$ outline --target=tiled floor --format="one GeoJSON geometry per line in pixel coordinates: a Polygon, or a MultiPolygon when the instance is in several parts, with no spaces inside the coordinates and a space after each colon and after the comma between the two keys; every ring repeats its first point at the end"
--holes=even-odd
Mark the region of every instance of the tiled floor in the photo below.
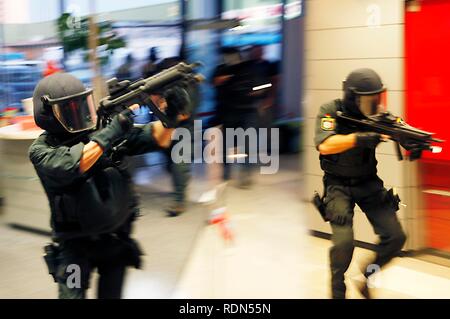
{"type": "MultiPolygon", "coordinates": [[[[330,241],[309,236],[302,213],[300,174],[297,165],[297,156],[283,158],[281,172],[272,176],[258,176],[255,185],[249,190],[238,189],[232,182],[219,195],[219,199],[213,204],[192,204],[190,212],[181,218],[169,219],[162,214],[161,199],[170,188],[168,177],[155,167],[151,173],[146,169],[140,170],[137,179],[144,198],[144,215],[137,225],[136,235],[146,251],[152,252],[145,259],[147,267],[140,271],[132,270],[128,275],[124,294],[124,298],[329,298],[328,250],[330,241]],[[228,225],[234,236],[233,242],[225,242],[217,225],[205,226],[209,211],[224,206],[229,214],[228,225]]],[[[44,237],[16,231],[2,225],[0,229],[0,298],[56,298],[56,290],[42,262],[42,246],[49,240],[44,237]]],[[[379,298],[450,298],[450,268],[411,258],[398,258],[373,283],[378,287],[373,294],[379,298]]],[[[219,184],[220,168],[216,166],[200,166],[195,169],[194,181],[190,189],[190,198],[193,202],[206,198],[205,194],[219,184]]],[[[358,264],[370,255],[371,251],[356,249],[353,263],[347,275],[350,298],[360,298],[352,280],[359,277],[358,264]]]]}
{"type": "MultiPolygon", "coordinates": [[[[329,298],[329,280],[328,257],[329,241],[310,236],[306,228],[302,215],[303,204],[300,200],[298,182],[299,176],[292,167],[279,173],[277,177],[259,176],[260,182],[250,191],[243,191],[230,187],[226,200],[231,225],[235,233],[235,242],[230,246],[220,237],[216,226],[209,226],[198,236],[197,243],[173,297],[180,298],[329,298]]],[[[374,290],[374,296],[380,298],[450,298],[450,268],[445,267],[411,258],[398,258],[372,282],[378,288],[374,290]]],[[[360,279],[359,264],[365,259],[370,257],[373,252],[363,249],[356,249],[352,265],[347,274],[348,290],[348,298],[361,298],[354,285],[354,280],[360,279]]]]}

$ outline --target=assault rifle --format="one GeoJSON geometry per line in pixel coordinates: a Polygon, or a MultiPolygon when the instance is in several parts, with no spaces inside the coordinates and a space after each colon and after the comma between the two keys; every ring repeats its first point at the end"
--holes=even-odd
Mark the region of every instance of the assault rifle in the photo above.
{"type": "Polygon", "coordinates": [[[400,145],[405,149],[410,152],[409,159],[411,161],[418,159],[422,156],[422,151],[430,151],[434,153],[439,153],[442,151],[442,147],[430,145],[433,143],[443,143],[444,141],[433,137],[434,133],[427,132],[414,127],[408,124],[398,117],[388,112],[386,112],[360,119],[354,118],[339,111],[337,113],[338,121],[343,121],[365,131],[370,131],[390,136],[391,140],[395,141],[396,152],[399,160],[403,160],[403,156],[401,152],[400,145]]]}

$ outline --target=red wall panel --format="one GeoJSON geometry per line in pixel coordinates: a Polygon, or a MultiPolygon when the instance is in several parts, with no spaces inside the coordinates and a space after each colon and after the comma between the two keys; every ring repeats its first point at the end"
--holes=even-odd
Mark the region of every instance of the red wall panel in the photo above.
{"type": "MultiPolygon", "coordinates": [[[[439,190],[450,192],[450,0],[427,0],[421,2],[420,9],[416,12],[406,10],[405,21],[405,33],[406,79],[406,121],[410,124],[428,131],[435,132],[437,137],[448,141],[442,145],[443,152],[439,154],[424,152],[424,158],[420,166],[420,172],[421,184],[424,190],[439,190]]],[[[431,194],[427,193],[424,197],[425,202],[427,243],[429,247],[450,252],[450,197],[443,195],[431,194]]]]}
{"type": "MultiPolygon", "coordinates": [[[[450,196],[435,194],[425,193],[424,197],[426,213],[426,235],[427,246],[439,250],[450,252],[450,196]]],[[[450,182],[450,163],[433,161],[431,162],[424,161],[420,164],[421,184],[424,190],[439,190],[449,192],[450,182]]]]}
{"type": "Polygon", "coordinates": [[[423,0],[419,12],[406,12],[405,23],[406,87],[406,121],[412,125],[436,133],[436,137],[449,141],[444,146],[443,152],[439,154],[433,154],[429,152],[424,152],[424,158],[450,161],[450,1],[446,0],[423,0]]]}

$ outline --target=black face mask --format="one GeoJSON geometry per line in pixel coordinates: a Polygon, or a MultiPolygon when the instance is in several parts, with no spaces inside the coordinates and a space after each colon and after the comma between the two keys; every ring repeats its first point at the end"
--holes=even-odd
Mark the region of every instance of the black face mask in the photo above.
{"type": "Polygon", "coordinates": [[[355,95],[353,94],[345,94],[345,96],[343,102],[343,112],[351,116],[358,118],[362,118],[364,117],[362,113],[361,113],[357,104],[355,95]]]}
{"type": "Polygon", "coordinates": [[[365,117],[364,112],[361,111],[359,103],[360,102],[358,96],[365,95],[374,95],[386,92],[380,77],[375,71],[365,68],[355,70],[349,74],[343,83],[344,99],[344,112],[355,117],[361,118],[365,117]]]}
{"type": "Polygon", "coordinates": [[[361,113],[366,117],[368,117],[373,116],[378,114],[382,111],[381,102],[381,95],[379,94],[375,94],[371,95],[361,95],[357,97],[357,99],[358,107],[361,113]]]}
{"type": "Polygon", "coordinates": [[[94,132],[94,130],[90,130],[92,131],[86,131],[78,133],[70,133],[66,132],[58,133],[48,133],[48,140],[50,144],[54,147],[64,146],[71,147],[77,144],[82,142],[86,144],[89,143],[90,139],[89,137],[92,132],[94,132]]]}

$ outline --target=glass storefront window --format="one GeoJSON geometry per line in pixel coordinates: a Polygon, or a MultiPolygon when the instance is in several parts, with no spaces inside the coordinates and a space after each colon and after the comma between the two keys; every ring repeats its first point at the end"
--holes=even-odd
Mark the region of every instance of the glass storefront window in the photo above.
{"type": "Polygon", "coordinates": [[[142,77],[142,66],[147,62],[150,48],[158,46],[159,59],[178,55],[181,44],[181,32],[180,22],[181,18],[180,1],[176,0],[137,0],[132,2],[120,0],[44,0],[40,1],[28,0],[2,1],[2,9],[3,23],[0,30],[1,47],[0,56],[0,112],[4,109],[10,107],[16,108],[20,111],[22,107],[22,100],[31,97],[36,84],[49,69],[64,69],[78,77],[87,85],[91,85],[92,73],[90,63],[86,60],[87,52],[86,48],[64,53],[57,31],[56,22],[63,12],[69,12],[78,17],[86,17],[92,12],[96,13],[96,22],[111,21],[112,31],[125,39],[126,46],[116,50],[110,55],[107,63],[102,66],[102,77],[107,78],[115,75],[119,67],[124,64],[128,55],[132,53],[134,59],[133,68],[134,77],[142,77]]]}
{"type": "Polygon", "coordinates": [[[206,121],[211,118],[210,113],[214,108],[215,92],[210,80],[215,67],[219,63],[218,48],[220,40],[219,34],[220,30],[216,29],[213,25],[213,19],[218,17],[218,2],[209,0],[188,0],[186,3],[186,18],[189,22],[186,32],[186,48],[187,60],[190,62],[199,61],[203,63],[203,67],[199,71],[208,79],[201,86],[202,103],[196,111],[200,119],[206,121]],[[211,22],[203,24],[201,29],[196,28],[200,25],[196,23],[202,20],[202,23],[207,20],[211,22]]]}
{"type": "Polygon", "coordinates": [[[41,79],[45,64],[42,57],[51,58],[56,56],[47,49],[60,46],[55,38],[55,27],[54,22],[60,14],[60,5],[59,0],[45,0],[41,1],[23,0],[15,1],[1,1],[2,12],[0,64],[0,111],[10,108],[15,109],[19,112],[23,110],[24,100],[32,96],[36,83],[41,79]]]}
{"type": "MultiPolygon", "coordinates": [[[[112,30],[117,36],[125,41],[126,45],[125,47],[114,50],[114,54],[108,56],[108,60],[107,64],[102,65],[102,73],[103,77],[112,77],[123,71],[127,67],[127,73],[130,79],[136,79],[142,76],[142,69],[148,60],[150,48],[157,47],[158,54],[158,58],[161,59],[178,55],[181,44],[181,28],[178,23],[181,17],[179,1],[175,0],[164,0],[160,1],[152,0],[138,1],[131,3],[116,0],[112,1],[108,1],[96,0],[91,10],[96,11],[96,18],[97,22],[107,21],[112,24],[112,30]],[[128,67],[126,61],[130,62],[128,67]]],[[[77,71],[77,75],[86,78],[90,78],[90,71],[87,65],[83,66],[84,71],[80,71],[80,65],[75,58],[75,62],[70,64],[71,71],[77,71]],[[73,66],[79,70],[74,70],[73,66]]]]}
{"type": "Polygon", "coordinates": [[[238,19],[242,25],[222,33],[222,44],[225,46],[232,46],[239,47],[251,45],[261,45],[265,46],[264,55],[267,60],[279,60],[281,56],[282,28],[282,16],[283,12],[282,1],[276,0],[244,0],[240,1],[230,0],[225,0],[224,5],[224,11],[222,14],[222,19],[238,19]]]}
{"type": "Polygon", "coordinates": [[[180,21],[181,15],[180,1],[176,0],[141,0],[133,1],[111,0],[96,0],[94,10],[99,18],[116,21],[129,21],[152,22],[152,23],[159,22],[171,22],[180,21]]]}
{"type": "MultiPolygon", "coordinates": [[[[100,13],[118,11],[123,11],[127,10],[151,6],[154,8],[157,6],[162,6],[167,7],[167,5],[174,5],[179,8],[179,1],[175,0],[135,0],[131,1],[115,0],[95,0],[96,9],[96,13],[100,13]]],[[[174,12],[167,12],[167,16],[160,17],[165,20],[170,20],[174,12]]],[[[178,15],[181,13],[177,10],[178,15]]]]}
{"type": "Polygon", "coordinates": [[[107,68],[103,70],[104,75],[110,77],[115,75],[128,56],[131,54],[134,62],[131,68],[131,74],[133,79],[139,78],[144,76],[143,72],[144,66],[147,63],[150,49],[154,47],[157,52],[157,63],[163,59],[179,55],[181,44],[181,27],[177,26],[168,26],[164,27],[154,26],[142,26],[136,25],[132,26],[129,24],[126,26],[116,26],[115,30],[119,35],[124,38],[127,44],[126,47],[116,50],[107,68]]]}

